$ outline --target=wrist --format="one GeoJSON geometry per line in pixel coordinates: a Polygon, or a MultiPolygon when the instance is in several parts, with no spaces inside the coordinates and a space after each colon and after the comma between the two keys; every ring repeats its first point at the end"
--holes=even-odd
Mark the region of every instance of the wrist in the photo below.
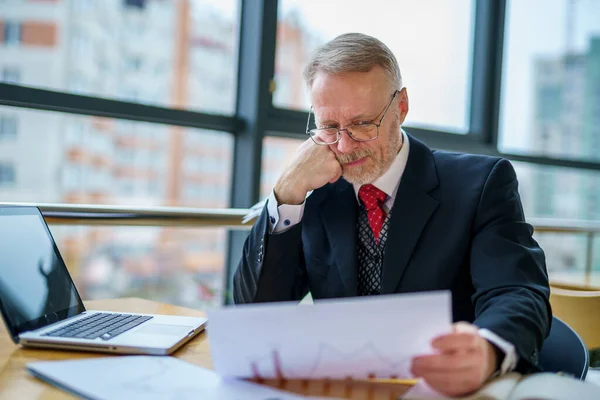
{"type": "Polygon", "coordinates": [[[501,349],[491,342],[486,340],[488,347],[488,353],[489,357],[488,366],[488,378],[495,376],[497,372],[499,372],[503,361],[505,356],[505,354],[501,349]]]}
{"type": "Polygon", "coordinates": [[[303,189],[299,189],[297,184],[284,181],[278,181],[274,187],[273,191],[274,195],[277,200],[278,204],[298,205],[303,203],[306,197],[307,192],[302,190],[303,189]]]}

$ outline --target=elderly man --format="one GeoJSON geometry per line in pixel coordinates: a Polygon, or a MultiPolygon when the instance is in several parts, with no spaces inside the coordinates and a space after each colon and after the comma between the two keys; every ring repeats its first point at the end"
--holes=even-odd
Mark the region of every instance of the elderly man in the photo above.
{"type": "Polygon", "coordinates": [[[538,352],[549,331],[551,316],[548,281],[543,252],[532,237],[532,227],[525,222],[515,172],[506,159],[431,150],[401,128],[409,109],[407,90],[403,87],[399,67],[393,53],[377,39],[361,34],[345,34],[334,39],[318,50],[305,69],[305,78],[313,102],[307,129],[310,138],[300,146],[295,158],[279,178],[267,203],[246,241],[242,258],[234,278],[234,300],[239,303],[300,300],[309,290],[316,299],[449,289],[452,293],[454,331],[433,341],[436,354],[420,356],[412,360],[412,372],[438,391],[450,395],[460,395],[476,391],[489,378],[515,369],[524,372],[535,370],[538,352]]]}

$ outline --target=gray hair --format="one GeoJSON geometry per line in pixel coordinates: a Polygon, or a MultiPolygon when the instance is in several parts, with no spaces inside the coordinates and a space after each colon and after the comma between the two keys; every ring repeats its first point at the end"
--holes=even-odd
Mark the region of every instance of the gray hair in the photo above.
{"type": "Polygon", "coordinates": [[[328,42],[318,49],[304,69],[304,78],[308,87],[312,86],[317,73],[322,72],[336,75],[351,72],[367,72],[376,66],[380,66],[384,71],[393,87],[399,91],[402,87],[402,79],[397,60],[389,48],[381,41],[373,37],[359,33],[345,33],[328,42]]]}

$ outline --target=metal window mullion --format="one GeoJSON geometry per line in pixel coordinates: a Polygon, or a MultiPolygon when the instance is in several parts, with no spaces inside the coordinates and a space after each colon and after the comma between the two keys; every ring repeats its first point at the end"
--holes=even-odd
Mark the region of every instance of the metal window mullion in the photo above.
{"type": "MultiPolygon", "coordinates": [[[[268,126],[269,113],[272,108],[272,96],[269,87],[274,75],[275,53],[277,25],[277,0],[241,1],[241,11],[237,101],[236,116],[246,122],[245,127],[235,139],[232,177],[231,206],[237,208],[247,208],[259,200],[262,157],[262,141],[268,126]]],[[[249,233],[243,231],[231,230],[228,236],[228,249],[225,274],[227,289],[225,303],[231,303],[232,298],[231,294],[233,273],[241,256],[243,244],[249,233]]]]}
{"type": "Polygon", "coordinates": [[[84,115],[121,119],[125,119],[137,121],[230,132],[236,134],[244,129],[244,121],[234,116],[217,115],[187,110],[169,108],[82,95],[4,83],[0,83],[0,105],[84,115]]]}
{"type": "Polygon", "coordinates": [[[497,149],[501,87],[502,65],[506,0],[476,0],[475,19],[473,42],[473,57],[469,133],[480,141],[497,149]]]}

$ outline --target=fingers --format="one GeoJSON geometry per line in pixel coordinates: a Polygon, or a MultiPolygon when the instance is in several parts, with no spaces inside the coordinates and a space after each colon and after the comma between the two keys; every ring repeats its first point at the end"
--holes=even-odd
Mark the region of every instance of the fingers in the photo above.
{"type": "Polygon", "coordinates": [[[432,347],[443,352],[448,351],[469,351],[476,347],[482,347],[482,340],[484,340],[479,334],[477,326],[464,322],[457,322],[452,327],[452,333],[440,336],[432,341],[432,347]]]}
{"type": "Polygon", "coordinates": [[[485,373],[482,365],[484,364],[483,355],[475,356],[468,354],[442,354],[436,355],[414,357],[411,371],[414,376],[422,378],[434,389],[446,395],[454,396],[467,394],[477,390],[485,380],[485,373]]]}
{"type": "Polygon", "coordinates": [[[479,367],[481,363],[482,355],[473,353],[456,353],[452,354],[441,354],[420,356],[413,358],[411,371],[415,375],[420,377],[432,372],[444,372],[459,371],[479,367]]]}
{"type": "Polygon", "coordinates": [[[464,333],[451,333],[437,338],[432,341],[432,347],[443,352],[450,351],[469,351],[474,349],[480,345],[480,341],[482,338],[476,333],[466,332],[464,333]]]}
{"type": "Polygon", "coordinates": [[[334,183],[341,177],[343,172],[342,169],[341,165],[336,160],[337,166],[334,171],[334,175],[335,174],[332,179],[329,180],[329,183],[334,183]]]}
{"type": "Polygon", "coordinates": [[[451,396],[460,396],[469,394],[474,392],[480,388],[483,380],[476,370],[467,370],[463,371],[457,371],[453,373],[433,372],[424,377],[428,385],[438,392],[451,396]]]}
{"type": "Polygon", "coordinates": [[[441,336],[432,341],[432,346],[440,353],[415,357],[412,362],[411,371],[416,377],[421,377],[434,389],[446,395],[454,396],[467,394],[477,390],[488,377],[488,369],[489,355],[487,350],[488,342],[479,335],[477,327],[467,323],[458,323],[453,326],[452,333],[441,336]]]}
{"type": "Polygon", "coordinates": [[[469,332],[476,333],[478,332],[478,328],[474,325],[466,322],[460,321],[462,322],[457,322],[452,325],[453,332],[469,332]]]}

